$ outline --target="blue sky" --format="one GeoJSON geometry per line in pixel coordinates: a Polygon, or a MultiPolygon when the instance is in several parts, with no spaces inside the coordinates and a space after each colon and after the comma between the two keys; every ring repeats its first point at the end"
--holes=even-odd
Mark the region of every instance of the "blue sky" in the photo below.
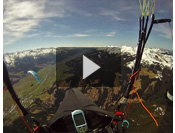
{"type": "MultiPolygon", "coordinates": [[[[130,46],[137,46],[138,36],[138,28],[139,24],[138,19],[141,13],[140,9],[139,0],[15,0],[11,1],[9,0],[4,2],[3,6],[5,9],[3,23],[4,24],[3,31],[3,49],[5,53],[16,51],[26,50],[30,49],[39,48],[58,47],[77,46],[98,46],[115,45],[119,46],[123,45],[130,46]]],[[[147,47],[153,47],[166,49],[173,50],[173,44],[170,27],[168,23],[162,24],[154,25],[153,30],[147,43],[147,47]]],[[[172,20],[173,14],[173,7],[172,0],[158,0],[155,11],[155,15],[157,19],[168,18],[170,17],[172,20]]],[[[173,28],[173,23],[171,23],[171,28],[173,28]]]]}

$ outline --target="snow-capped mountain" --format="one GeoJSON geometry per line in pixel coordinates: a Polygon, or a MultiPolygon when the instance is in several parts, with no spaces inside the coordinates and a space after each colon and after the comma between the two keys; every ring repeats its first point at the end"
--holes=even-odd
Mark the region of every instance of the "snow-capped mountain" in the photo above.
{"type": "MultiPolygon", "coordinates": [[[[159,48],[145,48],[142,56],[141,64],[144,65],[159,65],[161,68],[162,69],[166,67],[170,69],[174,68],[173,67],[173,56],[172,51],[157,49],[159,48]]],[[[137,47],[121,46],[122,47],[114,46],[108,46],[106,50],[111,54],[113,54],[114,52],[114,54],[118,52],[115,48],[119,48],[121,51],[121,55],[127,55],[129,57],[134,57],[134,58],[136,57],[137,47]]],[[[126,66],[132,69],[132,68],[134,65],[135,60],[131,60],[126,63],[126,66]]],[[[127,58],[123,58],[124,61],[127,58]]]]}
{"type": "Polygon", "coordinates": [[[8,66],[14,66],[15,60],[15,59],[20,58],[22,59],[23,58],[28,56],[32,56],[35,60],[36,59],[40,56],[49,54],[50,53],[56,54],[56,49],[54,48],[38,48],[40,49],[29,50],[18,52],[9,53],[5,54],[4,55],[5,60],[8,66]]]}
{"type": "MultiPolygon", "coordinates": [[[[173,56],[172,51],[157,49],[159,48],[145,48],[144,51],[142,58],[141,64],[144,65],[159,65],[161,68],[162,69],[166,67],[167,68],[172,69],[173,67],[173,56]]],[[[39,49],[30,50],[19,52],[17,52],[5,54],[4,55],[5,60],[8,66],[14,66],[16,58],[21,59],[28,56],[33,57],[34,60],[42,56],[52,53],[52,54],[56,54],[56,49],[54,48],[41,48],[39,49]]],[[[121,51],[121,58],[123,55],[123,60],[126,60],[127,57],[133,57],[133,59],[135,58],[137,50],[137,48],[136,47],[120,46],[122,47],[116,46],[107,46],[105,50],[109,52],[109,54],[118,53],[118,49],[122,50],[121,51]]],[[[134,60],[130,60],[126,62],[126,66],[130,68],[132,68],[134,64],[134,60]]],[[[101,49],[99,48],[98,48],[99,50],[101,49]]]]}
{"type": "MultiPolygon", "coordinates": [[[[171,51],[163,50],[156,48],[145,48],[142,56],[141,64],[144,65],[159,65],[161,68],[162,69],[166,67],[170,69],[174,68],[173,67],[173,56],[171,51]]],[[[121,53],[123,54],[127,54],[129,56],[134,56],[135,58],[136,54],[137,48],[122,46],[121,49],[121,53]]],[[[132,68],[134,64],[134,61],[131,61],[127,63],[127,66],[130,68],[132,68]]]]}

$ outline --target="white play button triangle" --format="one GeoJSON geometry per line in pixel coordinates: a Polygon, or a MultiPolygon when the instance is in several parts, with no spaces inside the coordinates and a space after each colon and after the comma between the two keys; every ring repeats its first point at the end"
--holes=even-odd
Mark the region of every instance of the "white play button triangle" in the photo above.
{"type": "Polygon", "coordinates": [[[99,66],[95,63],[89,59],[85,56],[83,54],[83,79],[84,79],[96,71],[101,67],[99,66]]]}

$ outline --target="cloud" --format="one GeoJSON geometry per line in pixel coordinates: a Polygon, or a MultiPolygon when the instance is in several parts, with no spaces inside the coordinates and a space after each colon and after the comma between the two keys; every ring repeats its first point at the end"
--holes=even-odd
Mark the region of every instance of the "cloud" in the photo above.
{"type": "Polygon", "coordinates": [[[71,36],[75,37],[86,37],[90,35],[87,34],[75,34],[71,36]]]}
{"type": "Polygon", "coordinates": [[[41,8],[44,6],[41,2],[35,3],[31,1],[25,1],[21,2],[16,0],[13,1],[9,1],[6,6],[6,9],[4,15],[4,22],[3,20],[4,26],[4,44],[9,44],[20,38],[24,36],[24,32],[25,33],[29,31],[39,23],[39,19],[42,17],[42,13],[43,9],[41,8]],[[40,5],[42,6],[39,6],[40,5]],[[37,8],[38,7],[40,8],[37,8]]]}
{"type": "Polygon", "coordinates": [[[78,34],[64,35],[56,35],[52,33],[48,32],[44,35],[47,37],[52,37],[56,38],[65,37],[87,37],[91,35],[85,34],[78,34]]]}
{"type": "Polygon", "coordinates": [[[157,10],[157,13],[169,13],[169,11],[164,9],[164,11],[162,8],[161,10],[157,10]]]}
{"type": "MultiPolygon", "coordinates": [[[[25,34],[33,29],[35,29],[40,24],[41,20],[51,17],[63,17],[65,12],[58,6],[61,6],[61,2],[53,3],[55,2],[49,2],[56,5],[54,6],[51,10],[51,7],[46,9],[45,6],[49,3],[44,0],[29,0],[31,1],[25,0],[24,1],[18,0],[14,0],[12,1],[7,1],[5,8],[4,17],[3,23],[4,23],[3,31],[4,39],[4,45],[6,45],[10,44],[15,41],[23,37],[25,37],[25,34]],[[56,6],[60,10],[55,10],[56,6]]],[[[34,36],[36,35],[32,35],[30,36],[34,36]]]]}
{"type": "Polygon", "coordinates": [[[171,30],[173,29],[170,29],[169,24],[158,24],[160,25],[156,25],[154,28],[154,32],[155,30],[158,34],[158,35],[167,39],[172,39],[171,30]]]}
{"type": "Polygon", "coordinates": [[[104,37],[105,36],[110,37],[114,37],[116,34],[116,32],[110,32],[112,33],[104,34],[104,33],[97,35],[96,33],[95,35],[91,34],[90,35],[88,34],[78,34],[64,35],[56,35],[48,33],[49,34],[45,34],[46,37],[55,37],[53,38],[62,37],[83,37],[96,36],[100,36],[104,37]]]}
{"type": "Polygon", "coordinates": [[[40,36],[42,34],[38,33],[33,33],[35,34],[29,34],[24,36],[24,37],[28,38],[37,37],[35,36],[40,36]]]}
{"type": "Polygon", "coordinates": [[[134,2],[130,0],[117,0],[115,1],[114,1],[110,4],[106,4],[106,6],[102,8],[99,9],[100,15],[108,17],[116,21],[131,21],[133,18],[133,16],[137,16],[139,6],[139,2],[137,6],[137,2],[134,2]]]}
{"type": "MultiPolygon", "coordinates": [[[[3,31],[4,41],[4,45],[8,45],[22,38],[35,36],[38,28],[36,28],[41,26],[41,22],[52,23],[51,19],[50,18],[54,17],[61,18],[66,16],[70,16],[73,13],[82,15],[87,16],[91,16],[91,13],[87,11],[81,9],[77,9],[76,7],[72,6],[71,2],[67,2],[63,0],[55,1],[49,2],[51,1],[45,0],[22,0],[24,1],[18,0],[14,0],[12,1],[7,1],[5,6],[3,7],[5,8],[3,24],[4,24],[3,31]],[[27,33],[31,32],[29,35],[27,33]],[[31,30],[32,31],[34,32],[32,34],[31,30]]],[[[76,35],[60,36],[55,35],[54,37],[85,37],[89,35],[83,34],[74,34],[76,35]]],[[[69,26],[65,25],[59,25],[58,24],[59,28],[66,29],[70,28],[69,26]]],[[[54,23],[53,21],[53,26],[56,25],[55,21],[54,23]]]]}
{"type": "Polygon", "coordinates": [[[106,36],[111,37],[115,36],[116,34],[116,32],[112,32],[107,34],[106,35],[106,36]]]}
{"type": "Polygon", "coordinates": [[[120,18],[121,14],[117,11],[113,10],[101,9],[100,10],[100,15],[112,17],[112,19],[116,20],[117,21],[127,21],[121,17],[120,18]]]}

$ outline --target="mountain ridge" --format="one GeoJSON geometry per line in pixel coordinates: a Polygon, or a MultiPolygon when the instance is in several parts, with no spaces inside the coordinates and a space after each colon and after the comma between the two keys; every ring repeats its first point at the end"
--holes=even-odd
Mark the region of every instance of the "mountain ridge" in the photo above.
{"type": "MultiPolygon", "coordinates": [[[[173,55],[172,51],[159,49],[160,48],[145,48],[142,58],[141,64],[145,65],[158,64],[160,65],[163,70],[164,67],[168,67],[170,69],[174,68],[173,67],[173,55]]],[[[49,54],[56,54],[56,49],[54,48],[38,48],[40,49],[27,50],[20,52],[16,52],[5,54],[4,53],[4,58],[7,64],[7,66],[14,66],[16,57],[17,58],[23,58],[28,56],[33,57],[34,60],[41,56],[49,54]]],[[[137,56],[136,55],[137,47],[121,46],[106,46],[106,50],[110,53],[115,53],[115,50],[112,49],[113,47],[122,49],[121,50],[121,55],[125,55],[133,57],[137,56]]],[[[133,66],[133,60],[132,60],[126,64],[131,70],[133,66]]]]}

